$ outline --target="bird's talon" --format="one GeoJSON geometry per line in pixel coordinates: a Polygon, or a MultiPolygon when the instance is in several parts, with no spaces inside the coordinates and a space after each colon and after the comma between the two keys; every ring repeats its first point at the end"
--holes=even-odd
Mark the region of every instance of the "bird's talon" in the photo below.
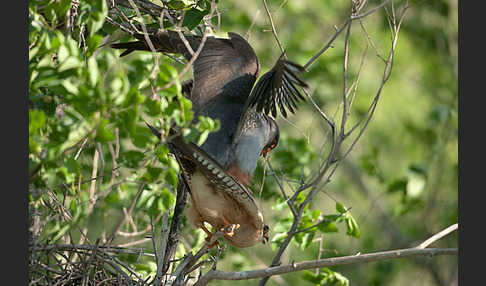
{"type": "Polygon", "coordinates": [[[238,224],[231,224],[221,229],[222,232],[226,235],[230,237],[233,237],[235,233],[235,231],[239,229],[240,227],[240,225],[238,224]]]}

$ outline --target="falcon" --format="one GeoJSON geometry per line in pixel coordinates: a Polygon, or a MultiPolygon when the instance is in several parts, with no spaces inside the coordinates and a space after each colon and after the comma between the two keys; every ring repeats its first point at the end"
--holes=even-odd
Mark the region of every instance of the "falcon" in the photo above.
{"type": "MultiPolygon", "coordinates": [[[[183,177],[182,183],[187,185],[191,198],[191,205],[187,214],[190,222],[207,233],[209,239],[211,233],[204,225],[204,221],[223,232],[226,240],[236,247],[247,247],[266,240],[268,229],[263,222],[263,218],[249,187],[260,155],[265,155],[278,144],[279,136],[278,126],[274,119],[277,115],[277,108],[285,118],[288,110],[293,114],[297,107],[297,102],[305,100],[298,88],[307,88],[307,84],[299,78],[299,74],[305,71],[303,67],[287,60],[283,53],[271,70],[266,73],[256,82],[260,71],[260,66],[255,52],[246,40],[237,33],[228,32],[229,39],[208,36],[203,44],[202,37],[194,35],[180,36],[177,32],[158,30],[148,36],[157,52],[182,54],[189,61],[201,43],[203,47],[193,64],[193,80],[183,84],[183,92],[192,102],[195,121],[201,115],[219,119],[221,128],[210,134],[200,149],[195,143],[186,143],[180,138],[169,144],[181,166],[183,177]]],[[[126,50],[120,56],[124,56],[136,50],[151,51],[142,34],[136,34],[137,41],[112,44],[113,48],[126,50]]]]}

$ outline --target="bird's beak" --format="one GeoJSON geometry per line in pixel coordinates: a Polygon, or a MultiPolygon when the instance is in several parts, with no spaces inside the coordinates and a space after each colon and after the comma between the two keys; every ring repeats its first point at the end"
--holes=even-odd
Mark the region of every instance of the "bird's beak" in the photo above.
{"type": "Polygon", "coordinates": [[[268,243],[269,239],[269,227],[268,225],[264,225],[263,230],[262,239],[262,243],[264,244],[268,243]]]}
{"type": "Polygon", "coordinates": [[[261,155],[265,158],[266,158],[268,154],[271,150],[271,148],[264,148],[261,153],[261,155]]]}

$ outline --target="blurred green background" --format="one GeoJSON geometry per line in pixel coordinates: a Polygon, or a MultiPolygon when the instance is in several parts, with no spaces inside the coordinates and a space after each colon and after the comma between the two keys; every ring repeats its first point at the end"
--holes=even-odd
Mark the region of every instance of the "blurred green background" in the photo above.
{"type": "MultiPolygon", "coordinates": [[[[120,52],[106,47],[98,50],[103,38],[122,41],[130,39],[104,19],[109,14],[106,2],[80,3],[72,30],[64,25],[71,1],[30,1],[29,6],[29,157],[31,206],[41,214],[42,229],[38,241],[67,242],[69,233],[78,242],[80,229],[87,230],[91,241],[108,236],[134,197],[141,181],[147,183],[132,212],[134,224],[124,223],[120,230],[126,233],[149,228],[149,217],[158,218],[163,211],[172,211],[178,168],[164,146],[155,146],[156,140],[144,126],[143,119],[154,123],[163,118],[162,127],[167,127],[170,118],[187,128],[188,136],[202,140],[218,123],[206,120],[196,127],[188,125],[191,119],[190,104],[180,95],[180,81],[154,99],[151,87],[165,85],[184,67],[165,56],[159,56],[159,70],[151,77],[154,60],[151,53],[141,52],[119,59],[120,52]],[[72,216],[72,220],[66,220],[49,207],[47,189],[52,190],[72,216]],[[90,182],[97,147],[104,160],[98,159],[98,175],[103,174],[103,181],[90,182]],[[90,194],[95,203],[90,205],[90,194]]],[[[336,214],[336,200],[347,207],[359,226],[360,237],[346,234],[346,224],[336,222],[337,231],[317,229],[293,240],[282,258],[282,263],[330,257],[416,246],[432,235],[458,221],[457,20],[457,1],[411,1],[399,33],[391,77],[384,87],[375,113],[364,134],[348,157],[343,161],[329,183],[312,203],[306,218],[315,222],[320,215],[336,214]]],[[[270,279],[266,285],[343,285],[347,279],[351,285],[457,285],[457,256],[438,256],[430,258],[401,259],[325,269],[288,274],[270,279]]],[[[349,1],[314,0],[286,1],[268,0],[277,32],[289,59],[303,65],[334,35],[335,29],[344,23],[349,12],[349,1]]],[[[379,56],[386,58],[390,50],[391,34],[385,11],[381,9],[351,25],[348,71],[348,86],[355,80],[364,54],[364,62],[349,124],[353,124],[363,116],[377,92],[385,65],[379,56]]],[[[329,130],[308,101],[300,104],[298,112],[287,119],[278,118],[281,136],[278,147],[270,153],[270,162],[279,175],[298,181],[302,172],[308,176],[322,157],[318,154],[329,130]]],[[[272,244],[243,249],[227,248],[218,264],[220,270],[252,270],[269,265],[289,224],[290,213],[269,170],[262,159],[257,169],[253,186],[271,231],[272,244]],[[260,196],[264,168],[266,173],[264,188],[260,196]]],[[[217,14],[212,19],[215,35],[225,37],[229,30],[246,36],[259,58],[262,74],[271,68],[280,55],[262,1],[225,1],[217,3],[217,14]]],[[[343,32],[325,53],[309,67],[303,78],[310,85],[313,97],[325,113],[339,123],[342,98],[344,39],[343,32]]],[[[178,255],[201,246],[204,236],[202,231],[193,229],[185,221],[178,255]]],[[[127,255],[122,257],[144,275],[153,274],[155,262],[145,256],[140,259],[127,255]]],[[[435,243],[431,247],[457,247],[457,231],[435,243]]],[[[258,280],[243,281],[213,281],[211,285],[257,285],[258,280]]],[[[143,239],[147,232],[135,237],[117,236],[115,243],[119,245],[143,239]]],[[[195,1],[168,1],[174,5],[180,2],[189,8],[195,1]]],[[[395,9],[399,12],[406,1],[394,1],[395,9]]],[[[368,1],[365,10],[377,5],[380,1],[368,1]]],[[[149,239],[137,246],[152,249],[149,239]]],[[[207,9],[207,1],[199,1],[197,8],[207,9]]],[[[156,22],[148,17],[143,19],[147,24],[156,22]]],[[[286,191],[291,194],[292,188],[287,184],[286,191]]]]}

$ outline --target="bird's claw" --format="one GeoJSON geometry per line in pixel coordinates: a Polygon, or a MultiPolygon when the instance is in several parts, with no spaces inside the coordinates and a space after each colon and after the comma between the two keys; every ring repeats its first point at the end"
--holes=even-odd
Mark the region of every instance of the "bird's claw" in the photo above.
{"type": "Polygon", "coordinates": [[[221,228],[221,230],[220,231],[224,233],[226,235],[230,237],[233,237],[236,231],[240,228],[240,224],[231,224],[221,228]]]}

